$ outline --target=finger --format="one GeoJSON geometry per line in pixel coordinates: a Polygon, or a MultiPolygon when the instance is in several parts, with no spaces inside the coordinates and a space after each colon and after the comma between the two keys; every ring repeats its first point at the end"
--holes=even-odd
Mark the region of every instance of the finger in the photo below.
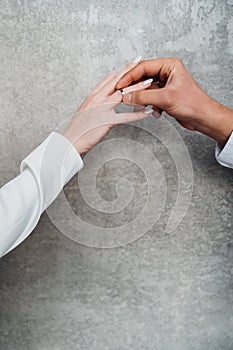
{"type": "Polygon", "coordinates": [[[142,106],[138,105],[134,107],[134,112],[138,112],[143,111],[145,110],[145,106],[142,106]]]}
{"type": "Polygon", "coordinates": [[[117,125],[116,124],[126,123],[135,121],[147,118],[148,117],[153,114],[153,110],[151,108],[144,111],[137,112],[125,113],[116,114],[117,118],[113,118],[115,119],[113,123],[113,124],[117,125]]]}
{"type": "Polygon", "coordinates": [[[117,73],[114,73],[109,75],[98,84],[97,85],[93,90],[92,92],[93,94],[98,93],[98,91],[102,89],[102,87],[108,83],[109,81],[113,79],[116,74],[117,73]]]}
{"type": "Polygon", "coordinates": [[[153,89],[159,89],[160,87],[158,82],[153,82],[150,88],[153,89]]]}
{"type": "Polygon", "coordinates": [[[114,74],[111,79],[104,84],[99,92],[103,98],[109,96],[115,92],[115,86],[121,77],[133,68],[137,66],[139,64],[140,58],[139,56],[138,58],[137,58],[131,62],[130,62],[121,70],[117,73],[114,74]]]}
{"type": "Polygon", "coordinates": [[[123,96],[129,93],[136,91],[140,91],[144,90],[148,88],[152,85],[153,81],[153,79],[149,79],[145,81],[144,81],[129,87],[123,90],[118,90],[114,93],[112,94],[108,100],[110,102],[122,102],[122,100],[123,96]]]}
{"type": "Polygon", "coordinates": [[[148,88],[152,85],[153,81],[153,79],[149,79],[147,80],[146,80],[137,84],[133,85],[122,90],[121,91],[123,96],[127,94],[135,91],[139,91],[144,90],[148,88]]]}
{"type": "Polygon", "coordinates": [[[116,85],[116,89],[120,89],[124,88],[128,86],[132,83],[137,81],[143,77],[144,76],[155,76],[159,74],[161,78],[163,78],[168,75],[170,74],[171,70],[175,63],[175,60],[170,58],[164,58],[166,59],[162,59],[146,60],[141,62],[135,67],[134,67],[129,71],[124,74],[120,79],[116,85]]]}
{"type": "Polygon", "coordinates": [[[123,98],[122,94],[120,90],[119,90],[114,93],[107,99],[108,103],[114,103],[118,104],[122,102],[122,98],[123,98]]]}
{"type": "Polygon", "coordinates": [[[139,61],[140,63],[142,58],[143,57],[139,56],[137,57],[131,62],[130,62],[117,73],[115,78],[116,78],[117,81],[128,72],[139,64],[139,61]]]}
{"type": "Polygon", "coordinates": [[[127,94],[123,97],[123,103],[127,104],[140,105],[152,105],[163,110],[166,110],[168,106],[169,102],[169,97],[166,88],[160,88],[162,89],[150,90],[138,91],[127,94]]]}
{"type": "Polygon", "coordinates": [[[154,106],[152,106],[153,110],[154,110],[153,115],[156,119],[160,118],[160,117],[162,114],[163,110],[161,108],[154,106]]]}
{"type": "Polygon", "coordinates": [[[153,115],[155,119],[159,119],[160,118],[162,114],[162,110],[156,107],[153,107],[153,111],[154,110],[152,114],[153,115]]]}

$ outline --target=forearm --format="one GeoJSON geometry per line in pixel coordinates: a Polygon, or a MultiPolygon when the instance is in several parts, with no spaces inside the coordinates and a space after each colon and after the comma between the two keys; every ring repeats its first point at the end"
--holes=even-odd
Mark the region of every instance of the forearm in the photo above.
{"type": "Polygon", "coordinates": [[[4,255],[20,243],[33,229],[38,221],[41,214],[40,206],[41,207],[37,184],[34,177],[30,170],[28,168],[18,176],[4,186],[0,191],[0,257],[4,255]]]}
{"type": "Polygon", "coordinates": [[[30,234],[37,224],[42,213],[54,200],[58,195],[66,183],[82,168],[83,164],[79,155],[75,149],[69,141],[61,135],[53,133],[21,163],[21,174],[3,187],[0,191],[0,257],[13,249],[18,245],[30,234]]]}

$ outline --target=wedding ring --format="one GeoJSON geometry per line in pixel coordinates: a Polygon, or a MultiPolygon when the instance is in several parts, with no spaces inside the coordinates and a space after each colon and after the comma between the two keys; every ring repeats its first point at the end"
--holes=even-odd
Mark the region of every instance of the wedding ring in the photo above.
{"type": "Polygon", "coordinates": [[[120,91],[123,97],[125,94],[125,93],[123,89],[120,90],[120,91]]]}

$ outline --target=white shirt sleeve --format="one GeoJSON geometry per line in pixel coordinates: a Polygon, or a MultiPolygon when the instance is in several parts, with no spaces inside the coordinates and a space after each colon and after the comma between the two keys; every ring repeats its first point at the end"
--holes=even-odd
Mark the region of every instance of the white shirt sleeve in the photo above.
{"type": "Polygon", "coordinates": [[[233,133],[232,131],[231,135],[223,149],[220,148],[219,145],[216,145],[215,154],[216,160],[222,165],[229,168],[233,168],[233,133]]]}
{"type": "Polygon", "coordinates": [[[37,224],[42,213],[56,198],[64,186],[83,166],[83,162],[77,151],[65,137],[55,132],[54,132],[22,162],[20,170],[21,174],[8,183],[0,189],[0,257],[4,255],[13,249],[28,237],[37,224]]]}

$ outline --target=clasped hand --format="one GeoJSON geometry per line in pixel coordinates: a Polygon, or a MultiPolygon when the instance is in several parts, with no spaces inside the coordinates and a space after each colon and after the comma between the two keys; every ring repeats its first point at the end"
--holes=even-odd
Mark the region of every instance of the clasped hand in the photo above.
{"type": "Polygon", "coordinates": [[[71,142],[76,148],[80,154],[88,151],[96,145],[114,125],[142,119],[148,117],[152,112],[155,117],[159,117],[164,110],[171,116],[175,118],[182,126],[190,130],[198,131],[211,137],[217,141],[222,148],[225,145],[233,129],[233,111],[214,100],[203,91],[179,59],[175,58],[166,58],[143,61],[135,61],[127,64],[122,70],[107,77],[100,83],[96,87],[87,97],[77,111],[66,129],[63,133],[71,142]],[[136,107],[134,112],[128,113],[117,114],[114,109],[121,102],[136,107]],[[144,108],[148,105],[152,105],[153,109],[144,108]]]}

